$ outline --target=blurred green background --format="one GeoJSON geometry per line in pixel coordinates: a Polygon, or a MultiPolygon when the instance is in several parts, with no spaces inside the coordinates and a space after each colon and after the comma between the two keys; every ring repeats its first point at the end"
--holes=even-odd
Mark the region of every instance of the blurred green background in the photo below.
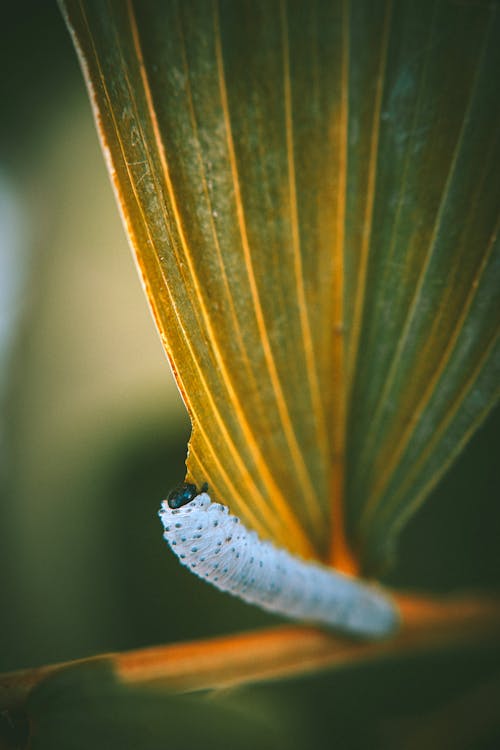
{"type": "MultiPolygon", "coordinates": [[[[277,623],[277,619],[216,592],[182,569],[162,541],[156,510],[169,489],[182,479],[189,425],[147,307],[112,196],[76,57],[56,5],[31,1],[21,5],[2,3],[0,157],[0,597],[0,672],[116,650],[237,631],[277,623]]],[[[414,658],[382,666],[359,667],[331,675],[200,699],[176,698],[133,692],[116,696],[106,677],[75,673],[55,681],[34,695],[31,707],[40,727],[33,747],[154,747],[200,746],[237,747],[369,747],[448,747],[499,748],[500,655],[480,648],[471,653],[414,658]]],[[[500,413],[498,409],[466,448],[460,460],[401,535],[399,561],[386,580],[398,586],[444,592],[466,589],[498,590],[500,582],[500,512],[499,449],[500,413]]],[[[24,729],[3,727],[21,742],[24,729]]]]}

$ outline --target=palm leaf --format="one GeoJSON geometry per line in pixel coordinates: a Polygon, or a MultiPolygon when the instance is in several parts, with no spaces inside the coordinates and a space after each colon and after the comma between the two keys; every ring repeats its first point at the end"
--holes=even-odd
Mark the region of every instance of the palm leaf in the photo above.
{"type": "Polygon", "coordinates": [[[387,558],[396,533],[424,499],[490,409],[498,393],[498,228],[500,104],[496,90],[500,59],[499,24],[494,4],[387,2],[107,2],[66,0],[63,7],[80,55],[117,196],[150,304],[193,425],[187,462],[188,477],[199,484],[207,481],[213,495],[262,535],[299,554],[319,557],[345,569],[376,570],[387,558]]]}

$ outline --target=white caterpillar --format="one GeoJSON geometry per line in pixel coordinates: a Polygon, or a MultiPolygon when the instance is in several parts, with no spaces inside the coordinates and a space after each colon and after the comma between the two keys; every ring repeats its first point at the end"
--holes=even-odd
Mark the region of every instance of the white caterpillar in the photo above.
{"type": "Polygon", "coordinates": [[[290,618],[304,620],[339,629],[354,635],[376,637],[388,635],[397,627],[398,619],[394,604],[381,590],[319,564],[303,560],[269,542],[260,540],[254,531],[250,531],[223,505],[212,502],[204,484],[199,495],[194,485],[184,484],[171,493],[158,512],[164,527],[164,537],[181,562],[197,575],[219,588],[263,608],[290,618]]]}

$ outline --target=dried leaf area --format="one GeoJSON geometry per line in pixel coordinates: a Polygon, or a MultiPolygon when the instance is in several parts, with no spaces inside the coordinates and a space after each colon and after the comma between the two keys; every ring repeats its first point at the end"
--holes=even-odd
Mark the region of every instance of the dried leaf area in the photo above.
{"type": "Polygon", "coordinates": [[[63,6],[81,58],[112,177],[150,304],[193,424],[187,463],[188,475],[263,537],[306,557],[318,557],[346,570],[376,571],[385,561],[396,533],[425,498],[494,404],[498,391],[498,230],[500,101],[497,92],[500,55],[498,14],[495,4],[384,2],[68,2],[63,6]]]}

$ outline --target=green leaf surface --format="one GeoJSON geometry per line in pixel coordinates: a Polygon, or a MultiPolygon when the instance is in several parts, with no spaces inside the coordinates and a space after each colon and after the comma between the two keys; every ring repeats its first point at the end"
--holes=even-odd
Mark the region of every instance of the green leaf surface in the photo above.
{"type": "Polygon", "coordinates": [[[199,484],[208,481],[212,493],[261,534],[300,554],[320,557],[346,569],[377,570],[387,560],[395,534],[428,494],[497,399],[500,372],[498,350],[500,100],[496,89],[500,67],[500,25],[496,4],[437,2],[205,2],[107,2],[66,0],[63,7],[82,62],[110,171],[150,304],[192,420],[187,475],[199,484]]]}
{"type": "Polygon", "coordinates": [[[173,695],[164,689],[144,689],[119,684],[105,664],[96,663],[79,666],[60,671],[35,689],[30,696],[26,708],[26,718],[31,724],[29,747],[38,750],[58,749],[77,750],[121,748],[119,750],[180,750],[186,748],[231,748],[249,750],[257,746],[268,749],[289,747],[293,737],[285,722],[279,722],[267,706],[232,705],[230,700],[211,699],[204,696],[185,696],[173,695]]]}
{"type": "Polygon", "coordinates": [[[377,750],[409,750],[414,747],[469,749],[494,746],[499,729],[498,703],[500,688],[498,679],[499,653],[483,645],[471,653],[461,647],[438,654],[424,654],[354,669],[242,687],[237,690],[207,691],[178,695],[161,686],[122,685],[105,662],[86,663],[60,670],[38,685],[30,695],[23,711],[10,726],[7,748],[28,747],[32,750],[114,750],[184,750],[193,748],[243,750],[259,747],[263,750],[298,750],[338,746],[348,750],[368,747],[377,750]],[[363,721],[360,721],[360,699],[363,703],[363,721]]]}

